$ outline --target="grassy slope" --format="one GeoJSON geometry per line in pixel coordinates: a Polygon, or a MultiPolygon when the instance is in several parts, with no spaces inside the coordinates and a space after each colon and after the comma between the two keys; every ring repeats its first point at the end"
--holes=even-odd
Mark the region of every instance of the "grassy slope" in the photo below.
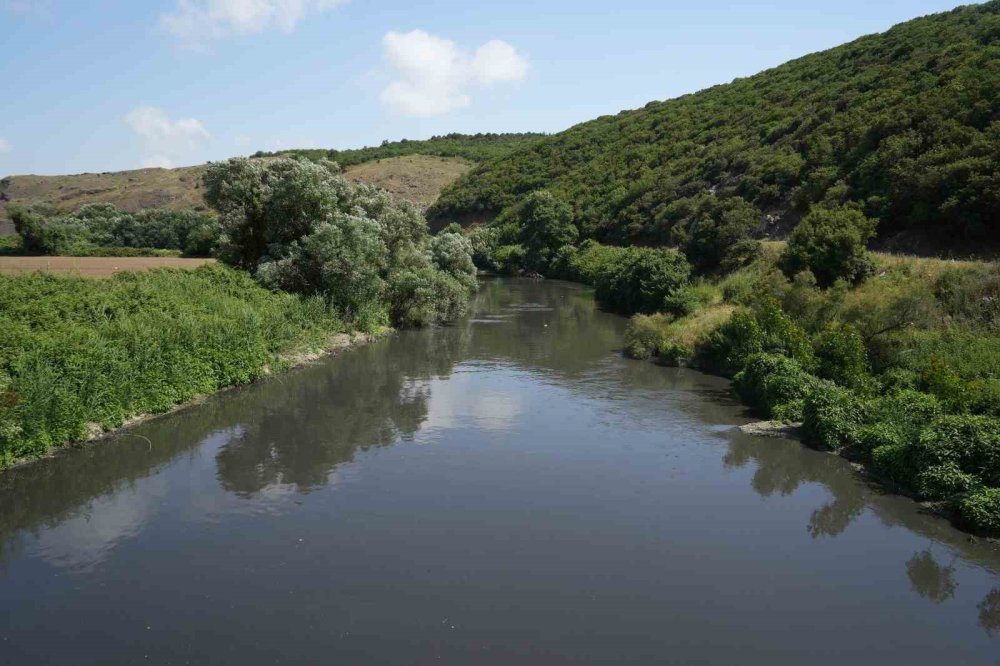
{"type": "Polygon", "coordinates": [[[669,243],[673,226],[698,221],[679,204],[707,196],[741,196],[760,209],[762,235],[780,236],[790,230],[810,204],[826,199],[860,202],[869,216],[881,218],[880,234],[898,240],[893,249],[921,249],[962,244],[977,249],[982,242],[1000,244],[1000,107],[1000,4],[997,0],[903,23],[883,34],[868,36],[825,52],[809,55],[759,74],[682,97],[586,122],[483,165],[446,190],[430,212],[431,217],[464,221],[477,210],[495,214],[531,191],[546,187],[574,205],[577,222],[584,234],[608,242],[669,243]],[[938,236],[920,248],[921,233],[936,232],[938,236]]]}
{"type": "MultiPolygon", "coordinates": [[[[0,189],[11,201],[0,201],[0,236],[14,232],[4,213],[7,203],[48,202],[69,213],[88,203],[109,202],[126,211],[133,212],[146,208],[165,208],[177,210],[207,209],[200,187],[205,165],[170,169],[147,169],[119,172],[94,173],[60,176],[11,176],[0,181],[0,189]]],[[[383,187],[399,198],[409,200],[423,207],[431,205],[443,188],[471,169],[472,163],[462,158],[412,155],[377,160],[347,167],[345,173],[349,179],[383,187]]]]}

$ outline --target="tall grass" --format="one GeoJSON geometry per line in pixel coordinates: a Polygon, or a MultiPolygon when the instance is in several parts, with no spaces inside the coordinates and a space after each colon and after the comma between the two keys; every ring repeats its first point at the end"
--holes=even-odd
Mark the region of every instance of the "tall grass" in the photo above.
{"type": "Polygon", "coordinates": [[[332,333],[344,330],[344,325],[321,299],[269,292],[245,274],[219,266],[205,266],[193,271],[163,269],[140,273],[123,273],[103,281],[44,274],[0,278],[0,463],[7,465],[20,458],[43,454],[51,448],[86,438],[89,434],[117,426],[135,415],[165,411],[179,403],[226,386],[248,383],[282,362],[284,353],[321,347],[332,333]]]}

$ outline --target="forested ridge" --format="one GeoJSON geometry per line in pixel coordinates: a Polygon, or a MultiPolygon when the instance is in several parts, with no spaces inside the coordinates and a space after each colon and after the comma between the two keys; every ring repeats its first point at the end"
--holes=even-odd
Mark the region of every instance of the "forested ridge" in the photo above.
{"type": "Polygon", "coordinates": [[[482,164],[445,191],[429,213],[437,221],[495,215],[543,187],[570,204],[581,235],[612,243],[675,244],[700,219],[721,217],[720,210],[752,204],[759,221],[756,235],[785,235],[813,205],[852,205],[878,222],[878,236],[954,249],[1000,243],[1000,2],[994,1],[913,20],[827,51],[808,55],[754,76],[692,94],[584,123],[482,164]]]}
{"type": "Polygon", "coordinates": [[[291,149],[272,153],[260,151],[253,157],[278,156],[300,156],[312,159],[325,159],[333,161],[345,167],[376,160],[409,155],[424,155],[444,157],[458,157],[478,162],[496,158],[513,150],[529,146],[546,135],[538,133],[480,133],[473,135],[452,133],[423,140],[404,139],[397,141],[384,140],[379,146],[368,146],[356,149],[291,149]]]}

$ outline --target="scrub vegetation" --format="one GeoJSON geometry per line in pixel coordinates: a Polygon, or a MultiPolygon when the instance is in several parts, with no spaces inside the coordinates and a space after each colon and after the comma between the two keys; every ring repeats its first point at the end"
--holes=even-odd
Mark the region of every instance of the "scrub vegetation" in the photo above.
{"type": "Polygon", "coordinates": [[[165,411],[179,403],[223,387],[250,382],[292,358],[327,348],[331,335],[348,331],[376,332],[392,326],[420,326],[446,322],[461,314],[476,286],[471,243],[460,234],[444,233],[432,238],[420,211],[379,189],[347,182],[336,164],[284,158],[263,161],[238,158],[209,166],[205,176],[206,197],[218,214],[212,216],[168,214],[177,224],[161,225],[159,215],[123,215],[112,206],[92,206],[73,216],[47,216],[33,209],[17,214],[23,242],[51,249],[106,242],[113,246],[138,236],[145,243],[183,243],[206,227],[212,230],[212,246],[224,265],[204,266],[193,271],[167,270],[122,274],[101,281],[39,274],[0,278],[0,464],[6,465],[114,427],[137,415],[165,411]],[[184,220],[205,222],[185,227],[184,220]]]}
{"type": "Polygon", "coordinates": [[[799,423],[807,444],[847,455],[896,488],[947,510],[966,529],[1000,537],[1000,268],[993,263],[910,258],[870,253],[872,241],[907,238],[941,253],[972,247],[990,254],[1000,239],[1000,119],[1000,2],[994,1],[916,20],[733,83],[582,124],[480,166],[443,193],[429,213],[433,218],[467,220],[473,211],[493,219],[469,230],[477,264],[500,273],[540,274],[591,283],[602,306],[633,317],[625,341],[626,354],[672,365],[690,365],[732,378],[734,391],[759,417],[799,423]]]}
{"type": "Polygon", "coordinates": [[[934,251],[999,250],[1000,236],[1000,121],[996,114],[1000,91],[1000,2],[992,1],[905,22],[884,33],[867,36],[831,50],[808,55],[762,73],[698,92],[580,124],[483,164],[444,191],[430,212],[432,218],[467,220],[473,213],[497,215],[519,204],[527,194],[544,188],[573,208],[573,219],[582,236],[613,244],[702,244],[696,237],[704,233],[710,238],[704,258],[708,266],[718,262],[713,251],[735,246],[748,230],[783,237],[815,206],[852,208],[877,223],[881,242],[934,251]]]}

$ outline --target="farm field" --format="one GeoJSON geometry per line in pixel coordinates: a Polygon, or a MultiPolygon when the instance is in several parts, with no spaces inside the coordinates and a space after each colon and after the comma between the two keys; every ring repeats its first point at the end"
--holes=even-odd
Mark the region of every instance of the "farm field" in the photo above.
{"type": "Polygon", "coordinates": [[[157,268],[176,268],[193,269],[206,264],[215,263],[215,259],[199,258],[157,257],[87,257],[53,256],[15,257],[0,257],[0,274],[15,275],[32,273],[37,271],[93,278],[101,278],[127,271],[142,271],[157,268]]]}

